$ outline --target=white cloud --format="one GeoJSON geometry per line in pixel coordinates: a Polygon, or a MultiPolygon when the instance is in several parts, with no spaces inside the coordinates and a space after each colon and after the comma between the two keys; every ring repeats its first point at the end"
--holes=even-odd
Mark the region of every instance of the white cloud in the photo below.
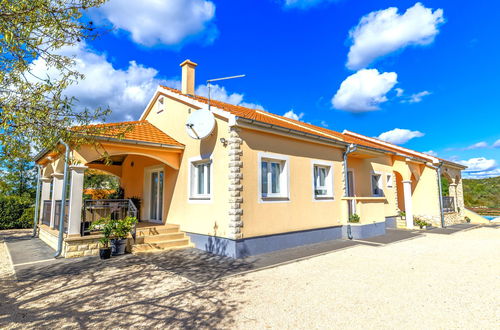
{"type": "Polygon", "coordinates": [[[482,141],[480,142],[478,142],[463,149],[466,150],[470,150],[486,148],[488,147],[488,144],[486,142],[482,141]]]}
{"type": "MultiPolygon", "coordinates": [[[[225,87],[217,85],[211,85],[211,99],[217,100],[223,102],[241,106],[254,109],[264,110],[263,106],[259,104],[246,102],[244,100],[244,94],[236,93],[228,93],[225,87]]],[[[195,93],[201,96],[208,97],[208,89],[207,85],[199,85],[196,89],[195,93]]]]}
{"type": "Polygon", "coordinates": [[[427,45],[433,42],[434,38],[439,32],[438,28],[444,21],[442,9],[433,10],[425,7],[420,3],[416,3],[413,7],[407,9],[405,13],[401,15],[398,12],[398,8],[392,7],[383,10],[372,12],[361,18],[360,23],[350,31],[350,37],[352,44],[349,51],[347,65],[349,69],[356,70],[365,67],[378,58],[411,45],[427,45]]]}
{"type": "MultiPolygon", "coordinates": [[[[138,64],[134,61],[129,62],[128,68],[117,69],[108,60],[105,55],[96,52],[88,47],[84,43],[80,43],[77,47],[63,47],[58,53],[69,56],[75,56],[75,65],[74,69],[85,75],[85,79],[69,86],[65,91],[65,95],[75,97],[79,100],[75,104],[77,109],[103,107],[110,106],[112,113],[108,121],[121,121],[138,119],[159,84],[167,85],[176,88],[180,88],[180,81],[161,79],[156,69],[138,64]]],[[[48,71],[44,61],[38,58],[32,65],[32,71],[38,76],[44,76],[48,75],[53,79],[58,79],[58,72],[52,69],[48,71]]]]}
{"type": "Polygon", "coordinates": [[[286,8],[290,8],[307,9],[317,5],[324,2],[332,2],[336,0],[284,0],[284,5],[286,8]]]}
{"type": "Polygon", "coordinates": [[[438,156],[437,152],[436,152],[432,150],[428,150],[430,151],[425,151],[424,153],[431,156],[436,157],[438,156]]]}
{"type": "Polygon", "coordinates": [[[286,112],[283,116],[287,118],[293,119],[298,121],[302,119],[304,115],[304,113],[303,112],[299,113],[300,114],[295,113],[293,109],[289,110],[291,111],[286,112]]]}
{"type": "Polygon", "coordinates": [[[500,148],[500,139],[497,140],[497,141],[493,143],[493,147],[496,148],[500,148]]]}
{"type": "Polygon", "coordinates": [[[423,92],[416,93],[411,95],[408,101],[410,103],[418,103],[422,101],[423,97],[427,96],[431,94],[429,91],[421,91],[423,92]]]}
{"type": "Polygon", "coordinates": [[[351,112],[362,112],[378,110],[380,104],[388,100],[386,95],[394,86],[397,82],[397,74],[394,72],[379,73],[377,69],[363,69],[348,77],[342,82],[340,88],[332,99],[332,103],[335,108],[351,112]]]}
{"type": "Polygon", "coordinates": [[[468,160],[460,161],[458,162],[461,164],[468,167],[465,171],[466,176],[471,177],[478,178],[482,178],[500,175],[500,170],[497,165],[497,162],[493,159],[487,159],[483,157],[477,158],[472,158],[468,160]]]}
{"type": "Polygon", "coordinates": [[[323,120],[320,122],[320,125],[326,128],[329,126],[327,122],[323,120]]]}
{"type": "Polygon", "coordinates": [[[396,144],[403,144],[414,138],[424,136],[425,134],[419,131],[413,131],[406,129],[395,128],[395,129],[383,133],[378,136],[378,139],[391,143],[396,144]]]}
{"type": "Polygon", "coordinates": [[[404,89],[400,88],[395,88],[397,98],[398,97],[399,97],[403,96],[404,92],[404,89]]]}
{"type": "Polygon", "coordinates": [[[212,21],[215,15],[215,5],[212,1],[202,0],[170,0],[166,1],[156,0],[110,0],[101,7],[90,12],[91,16],[99,23],[111,23],[114,28],[129,32],[133,41],[144,46],[165,45],[178,45],[190,39],[201,38],[210,43],[216,37],[217,31],[212,21]]]}

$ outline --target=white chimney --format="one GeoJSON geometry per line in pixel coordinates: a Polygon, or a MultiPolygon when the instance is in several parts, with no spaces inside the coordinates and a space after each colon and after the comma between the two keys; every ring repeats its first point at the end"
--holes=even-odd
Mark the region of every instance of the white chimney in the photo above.
{"type": "Polygon", "coordinates": [[[195,87],[195,67],[198,65],[188,59],[183,62],[179,65],[182,67],[182,83],[181,92],[184,94],[194,95],[195,87]]]}

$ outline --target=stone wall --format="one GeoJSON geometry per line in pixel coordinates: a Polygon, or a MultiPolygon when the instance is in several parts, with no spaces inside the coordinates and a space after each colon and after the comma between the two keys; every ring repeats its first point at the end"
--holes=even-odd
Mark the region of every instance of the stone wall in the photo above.
{"type": "Polygon", "coordinates": [[[243,198],[240,193],[243,189],[242,181],[243,177],[241,170],[243,163],[241,159],[242,153],[241,147],[242,141],[237,132],[235,127],[231,127],[230,136],[228,143],[229,161],[229,208],[228,212],[229,220],[229,230],[228,237],[234,240],[242,238],[242,232],[243,222],[242,218],[243,214],[243,198]]]}
{"type": "Polygon", "coordinates": [[[64,243],[64,258],[71,258],[87,256],[95,256],[99,254],[99,242],[100,237],[80,237],[76,238],[67,238],[64,243]]]}

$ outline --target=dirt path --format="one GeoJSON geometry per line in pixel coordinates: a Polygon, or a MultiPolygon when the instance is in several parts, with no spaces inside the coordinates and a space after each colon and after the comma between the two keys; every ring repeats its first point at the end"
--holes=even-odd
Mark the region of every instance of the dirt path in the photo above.
{"type": "Polygon", "coordinates": [[[243,275],[197,284],[174,274],[155,262],[133,263],[118,260],[85,269],[85,261],[81,261],[77,273],[74,262],[66,267],[47,266],[43,273],[23,282],[17,282],[4,277],[0,284],[0,328],[53,328],[65,326],[72,328],[104,327],[123,328],[267,328],[431,328],[498,328],[500,323],[499,297],[500,285],[500,229],[481,228],[450,235],[428,235],[415,239],[379,247],[359,246],[290,264],[243,275]]]}

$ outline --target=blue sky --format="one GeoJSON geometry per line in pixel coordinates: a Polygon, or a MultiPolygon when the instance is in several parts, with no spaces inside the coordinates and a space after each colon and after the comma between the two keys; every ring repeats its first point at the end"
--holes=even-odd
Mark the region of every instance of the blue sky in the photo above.
{"type": "Polygon", "coordinates": [[[87,77],[80,85],[70,88],[67,92],[78,97],[82,106],[110,105],[113,111],[110,121],[137,119],[158,83],[178,87],[180,76],[179,63],[188,58],[198,63],[196,82],[202,86],[207,79],[246,73],[246,78],[224,82],[217,89],[217,97],[224,101],[262,108],[273,113],[295,116],[304,121],[339,131],[346,129],[370,136],[380,137],[420,151],[433,151],[440,157],[462,162],[472,167],[469,176],[478,177],[500,175],[500,102],[498,95],[500,36],[499,1],[414,1],[294,0],[224,1],[186,0],[154,1],[110,0],[106,6],[87,14],[97,25],[110,31],[97,40],[64,51],[76,55],[80,67],[87,77]]]}

